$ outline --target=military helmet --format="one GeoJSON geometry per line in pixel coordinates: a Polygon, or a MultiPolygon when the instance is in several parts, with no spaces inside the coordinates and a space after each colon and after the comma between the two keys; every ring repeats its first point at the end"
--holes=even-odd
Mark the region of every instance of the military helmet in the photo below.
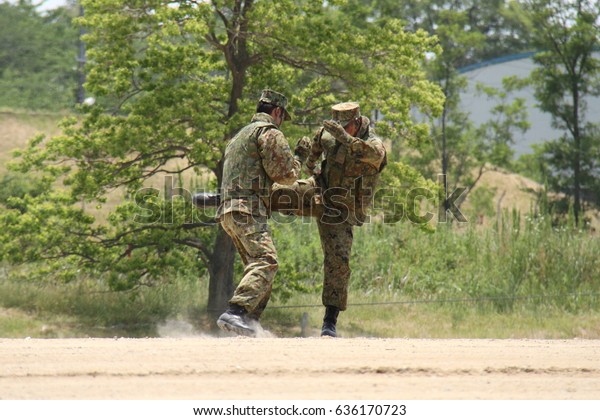
{"type": "Polygon", "coordinates": [[[259,102],[272,104],[277,107],[281,107],[284,111],[284,116],[285,120],[290,120],[291,117],[287,110],[287,105],[288,101],[286,97],[282,94],[273,90],[269,89],[263,89],[259,102]]]}
{"type": "Polygon", "coordinates": [[[341,103],[332,106],[332,119],[336,121],[341,125],[345,127],[352,121],[360,117],[361,116],[359,104],[355,102],[347,102],[341,103]]]}

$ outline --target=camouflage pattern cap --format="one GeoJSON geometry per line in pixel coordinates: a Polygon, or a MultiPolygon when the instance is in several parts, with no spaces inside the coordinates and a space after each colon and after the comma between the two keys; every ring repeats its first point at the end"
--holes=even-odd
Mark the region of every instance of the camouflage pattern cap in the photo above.
{"type": "Polygon", "coordinates": [[[290,120],[291,117],[287,110],[287,98],[282,94],[273,90],[269,89],[263,89],[259,102],[269,103],[275,106],[283,108],[285,116],[285,120],[290,120]]]}
{"type": "Polygon", "coordinates": [[[359,104],[355,102],[346,102],[344,103],[340,103],[332,106],[332,119],[335,120],[345,127],[347,125],[353,120],[361,116],[359,104]]]}

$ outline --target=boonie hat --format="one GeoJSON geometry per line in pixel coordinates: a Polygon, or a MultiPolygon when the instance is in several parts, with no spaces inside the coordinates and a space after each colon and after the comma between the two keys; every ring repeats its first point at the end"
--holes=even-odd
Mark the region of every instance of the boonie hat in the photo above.
{"type": "Polygon", "coordinates": [[[284,119],[290,121],[291,117],[286,108],[288,100],[284,95],[280,93],[270,89],[263,89],[259,102],[269,103],[275,106],[280,107],[284,110],[284,119]]]}
{"type": "Polygon", "coordinates": [[[332,119],[336,121],[341,125],[345,127],[347,125],[353,120],[361,116],[359,104],[355,102],[347,102],[341,103],[332,106],[332,119]]]}

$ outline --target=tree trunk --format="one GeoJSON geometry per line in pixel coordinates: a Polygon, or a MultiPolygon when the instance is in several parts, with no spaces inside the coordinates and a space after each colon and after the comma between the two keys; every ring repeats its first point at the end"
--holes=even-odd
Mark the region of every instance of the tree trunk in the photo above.
{"type": "MultiPolygon", "coordinates": [[[[237,252],[229,235],[219,226],[213,249],[209,259],[209,293],[207,307],[208,315],[214,318],[218,317],[228,306],[228,300],[232,297],[234,290],[233,276],[235,256],[237,252]]],[[[217,183],[220,192],[222,183],[223,165],[223,159],[221,159],[217,165],[214,172],[217,178],[217,183]]]]}
{"type": "MultiPolygon", "coordinates": [[[[445,98],[441,119],[442,153],[441,159],[442,161],[442,175],[444,180],[443,191],[443,207],[444,213],[443,222],[447,221],[448,213],[450,208],[448,200],[449,195],[448,192],[448,161],[447,138],[447,132],[446,128],[448,108],[448,93],[449,75],[445,80],[444,92],[445,98]]],[[[451,219],[449,223],[453,223],[451,219]]]]}
{"type": "Polygon", "coordinates": [[[219,228],[215,242],[213,254],[208,267],[210,275],[209,286],[209,294],[208,298],[207,311],[209,315],[216,319],[227,307],[229,299],[232,297],[234,289],[233,282],[233,273],[236,250],[231,239],[221,227],[219,228]]]}

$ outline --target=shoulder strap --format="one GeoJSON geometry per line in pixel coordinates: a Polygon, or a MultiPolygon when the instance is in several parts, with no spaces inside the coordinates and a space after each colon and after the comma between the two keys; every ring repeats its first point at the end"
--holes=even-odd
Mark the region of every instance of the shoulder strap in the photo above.
{"type": "Polygon", "coordinates": [[[267,127],[269,126],[273,128],[278,128],[273,123],[261,121],[257,121],[252,124],[255,124],[258,128],[262,128],[267,127]]]}

